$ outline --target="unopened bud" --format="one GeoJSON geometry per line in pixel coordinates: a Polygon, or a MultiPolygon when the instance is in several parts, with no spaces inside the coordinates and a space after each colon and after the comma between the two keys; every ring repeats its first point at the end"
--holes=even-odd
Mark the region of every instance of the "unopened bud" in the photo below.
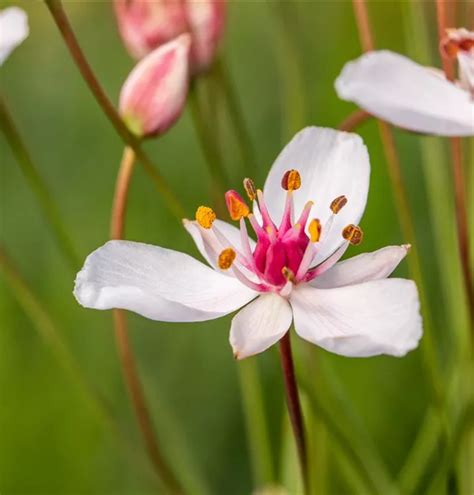
{"type": "Polygon", "coordinates": [[[248,206],[243,199],[237,192],[233,190],[226,191],[225,198],[227,207],[230,216],[232,220],[237,221],[244,217],[248,215],[250,211],[248,206]]]}
{"type": "Polygon", "coordinates": [[[176,122],[184,107],[188,89],[188,80],[189,68],[188,59],[190,44],[190,35],[184,34],[172,41],[163,45],[148,55],[135,66],[121,89],[119,108],[121,116],[131,132],[140,137],[145,137],[163,134],[176,122]]]}
{"type": "Polygon", "coordinates": [[[114,5],[120,34],[127,49],[132,57],[140,59],[177,36],[187,31],[186,9],[182,0],[115,0],[114,5]]]}

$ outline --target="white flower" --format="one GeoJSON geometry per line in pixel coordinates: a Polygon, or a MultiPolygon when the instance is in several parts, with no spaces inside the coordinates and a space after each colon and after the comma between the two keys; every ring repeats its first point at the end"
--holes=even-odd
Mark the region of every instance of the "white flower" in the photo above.
{"type": "Polygon", "coordinates": [[[383,354],[401,356],[416,347],[422,333],[417,290],[412,280],[386,279],[406,254],[407,246],[388,247],[335,264],[350,244],[360,243],[363,233],[357,225],[365,208],[368,190],[370,168],[367,150],[359,136],[328,129],[311,127],[299,132],[277,158],[268,175],[263,192],[256,190],[249,178],[244,181],[246,191],[254,205],[254,215],[237,192],[228,191],[226,199],[231,218],[240,222],[240,229],[216,219],[213,210],[202,206],[198,208],[195,221],[184,220],[184,224],[210,267],[181,252],[129,241],[110,241],[89,256],[77,277],[74,293],[79,303],[86,307],[98,309],[123,308],[155,320],[181,322],[210,320],[230,313],[244,306],[232,319],[230,340],[235,356],[240,359],[263,351],[281,339],[294,320],[296,332],[305,339],[333,352],[348,356],[369,356],[383,354]],[[247,219],[256,233],[257,241],[250,239],[247,233],[247,219]]]}
{"type": "Polygon", "coordinates": [[[444,56],[455,58],[459,61],[460,80],[454,83],[449,81],[438,71],[422,66],[403,56],[386,50],[369,52],[346,64],[335,83],[336,90],[340,98],[354,102],[368,112],[388,122],[407,130],[443,136],[474,136],[474,34],[463,29],[447,31],[447,35],[441,46],[444,56]]]}
{"type": "Polygon", "coordinates": [[[0,11],[0,64],[1,66],[13,50],[26,39],[29,33],[27,14],[21,9],[17,7],[10,7],[0,11]]]}

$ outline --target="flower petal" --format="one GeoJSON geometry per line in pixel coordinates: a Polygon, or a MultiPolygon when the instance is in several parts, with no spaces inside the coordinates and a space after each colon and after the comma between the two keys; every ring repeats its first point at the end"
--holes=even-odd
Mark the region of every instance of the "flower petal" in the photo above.
{"type": "Polygon", "coordinates": [[[291,324],[292,318],[292,314],[291,309],[286,299],[274,293],[268,293],[262,295],[237,313],[233,319],[230,334],[230,341],[234,354],[237,359],[242,359],[258,353],[262,352],[278,341],[288,330],[291,324]]]}
{"type": "Polygon", "coordinates": [[[234,311],[256,297],[257,293],[247,288],[236,279],[224,276],[185,254],[155,246],[127,241],[110,241],[90,255],[76,278],[74,293],[79,303],[88,308],[102,309],[121,308],[136,312],[148,318],[163,321],[200,321],[216,318],[234,311]]]}
{"type": "Polygon", "coordinates": [[[333,353],[351,357],[365,357],[383,354],[402,356],[416,347],[422,334],[422,324],[419,308],[418,294],[414,282],[403,279],[384,279],[333,289],[316,289],[307,285],[296,288],[291,294],[290,301],[293,309],[296,332],[303,338],[333,353]]]}
{"type": "Polygon", "coordinates": [[[368,53],[345,65],[335,84],[336,90],[340,98],[354,102],[370,113],[397,126],[414,131],[445,136],[463,136],[474,135],[474,104],[468,92],[445,79],[433,75],[432,71],[401,55],[388,51],[377,51],[368,53]]]}
{"type": "Polygon", "coordinates": [[[311,286],[323,289],[328,288],[333,288],[362,283],[372,280],[382,279],[388,277],[406,255],[409,249],[406,244],[401,246],[391,246],[383,248],[371,253],[364,253],[336,264],[321,275],[312,280],[310,284],[311,286]]]}
{"type": "Polygon", "coordinates": [[[29,33],[28,20],[26,13],[20,8],[13,6],[0,11],[0,65],[2,64],[13,50],[26,39],[29,33]]]}
{"type": "Polygon", "coordinates": [[[297,169],[301,175],[302,187],[293,193],[295,215],[299,216],[307,200],[313,200],[315,204],[312,209],[312,216],[319,219],[323,228],[322,235],[325,241],[320,244],[313,264],[318,264],[327,258],[344,242],[341,233],[345,225],[358,223],[366,206],[369,182],[370,168],[368,152],[362,140],[358,135],[325,128],[309,127],[299,132],[278,156],[269,173],[264,188],[265,200],[274,221],[279,222],[283,211],[286,193],[281,186],[281,180],[285,172],[290,169],[297,169]],[[325,224],[331,215],[330,204],[337,196],[345,195],[348,200],[347,204],[335,217],[329,232],[324,231],[325,224]]]}

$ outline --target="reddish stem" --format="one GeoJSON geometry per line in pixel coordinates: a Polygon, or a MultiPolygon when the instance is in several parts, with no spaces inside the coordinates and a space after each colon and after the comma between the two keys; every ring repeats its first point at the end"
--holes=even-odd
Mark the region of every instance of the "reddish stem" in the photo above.
{"type": "Polygon", "coordinates": [[[302,475],[305,493],[308,491],[308,480],[307,457],[307,453],[303,417],[298,391],[293,361],[291,347],[290,333],[288,331],[282,338],[279,343],[280,357],[285,386],[286,398],[289,415],[296,443],[297,449],[302,475]]]}

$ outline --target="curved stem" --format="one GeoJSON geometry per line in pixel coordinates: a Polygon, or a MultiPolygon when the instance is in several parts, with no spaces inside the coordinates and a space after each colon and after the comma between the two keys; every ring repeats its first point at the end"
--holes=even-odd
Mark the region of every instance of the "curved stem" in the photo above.
{"type": "MultiPolygon", "coordinates": [[[[450,139],[452,172],[455,198],[455,207],[457,231],[460,258],[462,267],[464,284],[468,305],[470,309],[471,323],[474,332],[474,292],[472,273],[472,268],[470,262],[468,223],[466,189],[465,187],[466,181],[463,165],[462,140],[458,137],[454,137],[450,139]]],[[[452,23],[445,0],[436,0],[439,39],[441,40],[445,33],[446,28],[451,27],[452,23]]],[[[447,78],[453,82],[455,79],[455,69],[453,61],[446,57],[442,57],[443,69],[447,78]]],[[[474,353],[474,333],[472,333],[471,338],[471,345],[474,353]]],[[[451,14],[451,18],[455,17],[451,14]]]]}
{"type": "Polygon", "coordinates": [[[338,126],[339,130],[348,132],[352,132],[362,125],[367,121],[374,117],[367,112],[359,109],[355,111],[346,117],[338,126]]]}
{"type": "Polygon", "coordinates": [[[75,271],[80,267],[80,260],[67,229],[61,217],[60,211],[38,169],[35,165],[6,106],[6,104],[0,96],[0,127],[3,132],[28,183],[34,194],[53,233],[58,246],[67,260],[71,268],[75,271]]]}
{"type": "MultiPolygon", "coordinates": [[[[126,314],[123,310],[113,309],[115,337],[122,370],[128,391],[149,457],[158,474],[170,493],[177,494],[182,492],[179,484],[161,452],[157,443],[156,436],[135,361],[128,334],[126,314]]],[[[111,239],[121,239],[123,236],[129,188],[135,164],[135,152],[129,147],[125,147],[123,156],[116,182],[111,219],[110,235],[111,239]]]]}
{"type": "Polygon", "coordinates": [[[123,141],[134,150],[137,158],[141,163],[146,172],[163,198],[168,208],[180,221],[184,215],[184,209],[165,179],[155,167],[150,159],[140,145],[140,140],[129,131],[105,93],[85,57],[73,31],[60,0],[44,0],[54,19],[58,28],[71,55],[83,78],[103,111],[123,141]]]}
{"type": "Polygon", "coordinates": [[[298,453],[305,493],[308,493],[308,476],[307,455],[306,440],[302,413],[295,373],[291,348],[290,332],[287,332],[282,338],[279,343],[280,357],[284,380],[287,405],[298,453]]]}
{"type": "MultiPolygon", "coordinates": [[[[380,134],[387,162],[389,174],[403,236],[412,246],[411,252],[407,259],[411,274],[417,285],[424,316],[424,323],[425,331],[422,346],[424,359],[434,398],[438,406],[443,400],[443,386],[439,371],[435,345],[433,339],[432,324],[425,285],[422,274],[420,258],[418,251],[413,220],[411,216],[409,202],[402,175],[400,160],[396,148],[393,133],[390,125],[382,121],[378,121],[380,134]]],[[[353,6],[362,46],[364,51],[369,51],[375,48],[365,0],[353,0],[353,6]]]]}

